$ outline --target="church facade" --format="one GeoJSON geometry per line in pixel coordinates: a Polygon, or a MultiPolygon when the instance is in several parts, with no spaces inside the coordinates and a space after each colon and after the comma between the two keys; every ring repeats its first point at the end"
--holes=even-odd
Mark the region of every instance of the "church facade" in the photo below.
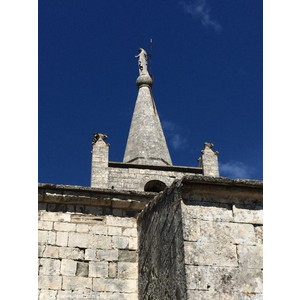
{"type": "Polygon", "coordinates": [[[218,152],[212,150],[213,144],[205,142],[199,162],[199,167],[173,166],[152,94],[152,79],[147,70],[147,53],[141,48],[138,57],[139,76],[136,81],[138,92],[123,162],[109,162],[109,145],[106,141],[107,135],[95,132],[92,146],[91,187],[39,184],[39,299],[88,299],[121,300],[187,299],[191,300],[222,299],[253,300],[262,299],[262,182],[253,180],[235,180],[219,177],[218,152]]]}

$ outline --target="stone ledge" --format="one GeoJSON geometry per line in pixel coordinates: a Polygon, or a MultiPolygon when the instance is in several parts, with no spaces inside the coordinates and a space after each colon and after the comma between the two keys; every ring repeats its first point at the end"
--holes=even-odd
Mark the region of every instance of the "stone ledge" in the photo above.
{"type": "Polygon", "coordinates": [[[49,203],[73,205],[83,205],[90,206],[109,207],[115,209],[120,209],[136,211],[141,211],[149,201],[153,199],[157,193],[149,192],[127,191],[122,190],[104,189],[78,186],[62,185],[39,183],[38,188],[39,195],[38,200],[39,203],[49,203]]]}

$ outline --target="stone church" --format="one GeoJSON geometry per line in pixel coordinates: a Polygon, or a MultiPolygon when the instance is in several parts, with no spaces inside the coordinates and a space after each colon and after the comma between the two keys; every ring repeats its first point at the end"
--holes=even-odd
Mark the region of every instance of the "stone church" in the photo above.
{"type": "Polygon", "coordinates": [[[109,145],[106,141],[108,136],[101,133],[94,133],[92,144],[91,187],[71,186],[39,183],[38,238],[38,295],[39,299],[92,299],[115,300],[262,300],[262,251],[263,229],[262,212],[263,186],[261,181],[251,180],[233,180],[219,176],[218,152],[212,150],[213,144],[205,141],[198,167],[173,166],[152,93],[153,81],[147,70],[147,52],[140,47],[138,58],[139,75],[136,81],[138,92],[125,152],[123,162],[109,162],[109,145]]]}

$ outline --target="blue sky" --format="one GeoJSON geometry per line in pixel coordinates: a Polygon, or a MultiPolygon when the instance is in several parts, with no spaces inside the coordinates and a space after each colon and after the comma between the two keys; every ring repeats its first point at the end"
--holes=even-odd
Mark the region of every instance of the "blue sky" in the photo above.
{"type": "Polygon", "coordinates": [[[226,1],[210,0],[174,1],[90,1],[67,0],[61,1],[50,1],[40,0],[38,9],[39,17],[38,29],[39,57],[38,108],[39,182],[90,186],[91,152],[93,132],[107,133],[110,146],[110,161],[122,161],[137,93],[135,82],[138,75],[136,55],[140,46],[149,52],[149,40],[153,38],[153,50],[151,67],[154,78],[153,93],[174,166],[196,166],[205,142],[214,142],[214,150],[219,151],[220,176],[235,178],[263,179],[263,6],[261,0],[226,1]]]}

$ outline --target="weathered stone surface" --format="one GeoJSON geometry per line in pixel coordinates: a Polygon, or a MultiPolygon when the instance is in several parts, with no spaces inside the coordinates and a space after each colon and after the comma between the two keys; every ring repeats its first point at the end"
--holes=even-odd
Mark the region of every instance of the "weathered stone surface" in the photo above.
{"type": "Polygon", "coordinates": [[[92,248],[93,242],[91,235],[84,233],[80,233],[70,232],[69,235],[68,246],[73,247],[88,248],[92,248]]]}
{"type": "Polygon", "coordinates": [[[97,253],[97,258],[100,260],[113,261],[117,261],[118,259],[118,250],[117,250],[111,249],[113,250],[98,250],[97,253]]]}
{"type": "Polygon", "coordinates": [[[62,287],[62,289],[67,290],[77,290],[92,289],[92,278],[78,277],[71,277],[63,276],[62,287]]]}
{"type": "Polygon", "coordinates": [[[46,245],[48,240],[48,232],[50,231],[45,231],[39,230],[38,233],[38,243],[41,245],[46,245]]]}
{"type": "Polygon", "coordinates": [[[41,289],[52,289],[57,290],[61,289],[62,277],[55,275],[40,275],[38,278],[38,287],[41,289]]]}
{"type": "Polygon", "coordinates": [[[183,217],[206,221],[225,222],[232,222],[233,220],[232,206],[228,204],[216,203],[207,203],[203,202],[189,201],[186,205],[183,201],[182,206],[183,217]]]}
{"type": "Polygon", "coordinates": [[[39,300],[45,300],[52,299],[56,299],[57,294],[58,292],[54,290],[41,290],[40,294],[39,295],[39,300]]]}
{"type": "Polygon", "coordinates": [[[126,218],[111,216],[106,216],[106,224],[110,226],[130,227],[133,227],[136,222],[136,220],[132,218],[126,218]]]}
{"type": "Polygon", "coordinates": [[[89,265],[89,277],[99,277],[104,278],[108,277],[108,263],[106,262],[90,262],[89,265]]]}
{"type": "Polygon", "coordinates": [[[96,260],[96,250],[90,249],[86,249],[85,252],[85,260],[89,260],[93,261],[96,260]]]}
{"type": "Polygon", "coordinates": [[[41,218],[39,218],[43,221],[63,222],[70,222],[71,217],[70,214],[59,212],[49,212],[43,211],[41,214],[41,218]]]}
{"type": "Polygon", "coordinates": [[[125,262],[118,262],[118,274],[119,278],[137,279],[138,277],[138,267],[137,263],[125,262]]]}
{"type": "Polygon", "coordinates": [[[60,275],[60,260],[54,259],[45,258],[41,258],[39,262],[39,274],[42,275],[60,275]]]}
{"type": "Polygon", "coordinates": [[[200,265],[214,265],[221,266],[236,267],[238,266],[236,250],[236,246],[228,243],[224,244],[225,243],[218,243],[184,242],[185,260],[185,264],[200,265]]]}
{"type": "Polygon", "coordinates": [[[38,229],[41,230],[52,230],[53,226],[53,222],[49,221],[39,221],[38,224],[38,229]]]}
{"type": "Polygon", "coordinates": [[[85,262],[77,262],[76,276],[84,277],[88,277],[89,273],[89,263],[85,262]]]}
{"type": "Polygon", "coordinates": [[[186,266],[187,282],[188,286],[188,290],[202,290],[211,291],[219,293],[262,293],[262,274],[261,270],[257,269],[251,269],[229,268],[206,266],[186,266]]]}
{"type": "Polygon", "coordinates": [[[77,224],[76,227],[76,231],[78,232],[85,233],[89,231],[89,225],[87,224],[77,224]]]}
{"type": "Polygon", "coordinates": [[[94,225],[90,226],[90,231],[95,234],[103,235],[107,235],[107,226],[103,225],[94,225]]]}
{"type": "Polygon", "coordinates": [[[263,211],[261,206],[251,207],[245,207],[238,205],[233,205],[233,209],[234,219],[235,222],[245,223],[258,224],[263,224],[263,211]]]}
{"type": "Polygon", "coordinates": [[[67,246],[68,242],[68,232],[57,232],[56,235],[56,245],[61,246],[67,246]]]}
{"type": "Polygon", "coordinates": [[[77,265],[77,261],[72,260],[68,259],[62,259],[61,262],[61,274],[67,276],[75,276],[77,265]]]}
{"type": "Polygon", "coordinates": [[[121,249],[125,249],[128,248],[129,243],[129,239],[128,237],[120,236],[113,236],[112,238],[112,242],[113,248],[121,249]]]}
{"type": "Polygon", "coordinates": [[[112,238],[111,236],[95,235],[93,237],[93,248],[100,249],[111,249],[112,247],[112,238]]]}
{"type": "Polygon", "coordinates": [[[108,277],[113,278],[117,277],[117,263],[115,262],[109,262],[108,265],[108,277]]]}
{"type": "Polygon", "coordinates": [[[108,229],[108,235],[113,235],[117,236],[115,235],[119,236],[122,235],[122,228],[120,227],[115,227],[109,226],[108,229]]]}
{"type": "Polygon", "coordinates": [[[244,268],[255,268],[262,269],[263,267],[263,246],[261,245],[252,246],[238,245],[237,248],[238,258],[240,266],[244,268]]]}
{"type": "Polygon", "coordinates": [[[254,229],[255,229],[256,241],[258,243],[263,243],[263,226],[255,226],[254,229]]]}
{"type": "Polygon", "coordinates": [[[59,249],[61,248],[54,246],[46,246],[44,251],[43,253],[43,257],[54,258],[58,258],[59,256],[59,249]]]}
{"type": "Polygon", "coordinates": [[[188,241],[192,241],[212,243],[224,243],[241,244],[256,245],[256,240],[255,233],[253,225],[249,224],[239,224],[237,223],[200,221],[196,219],[186,218],[183,220],[184,224],[184,239],[188,241]]]}
{"type": "Polygon", "coordinates": [[[59,258],[72,259],[84,259],[84,251],[79,249],[80,248],[64,247],[58,247],[58,256],[59,258]]]}
{"type": "Polygon", "coordinates": [[[121,262],[137,262],[138,260],[138,255],[136,251],[123,250],[119,250],[118,253],[119,253],[118,260],[121,262]]]}
{"type": "Polygon", "coordinates": [[[70,232],[74,231],[75,233],[76,229],[76,224],[64,222],[54,222],[54,230],[59,231],[63,231],[70,232]]]}
{"type": "Polygon", "coordinates": [[[94,278],[93,281],[93,291],[114,292],[135,293],[137,292],[137,282],[136,280],[128,279],[110,279],[94,278]]]}

